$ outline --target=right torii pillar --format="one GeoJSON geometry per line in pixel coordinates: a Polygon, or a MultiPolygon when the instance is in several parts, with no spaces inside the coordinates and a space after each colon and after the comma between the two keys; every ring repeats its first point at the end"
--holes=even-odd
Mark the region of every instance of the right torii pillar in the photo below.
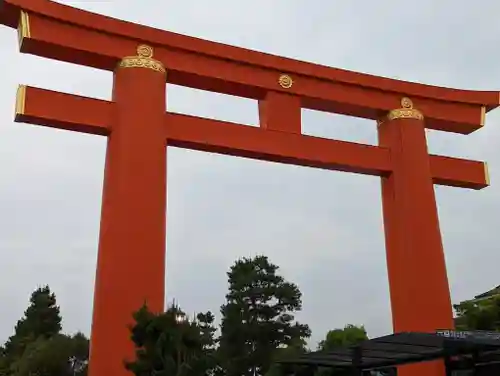
{"type": "MultiPolygon", "coordinates": [[[[403,98],[401,108],[392,111],[378,122],[378,130],[379,144],[390,149],[393,168],[391,175],[382,178],[382,197],[385,228],[386,252],[394,332],[434,332],[438,328],[454,328],[453,315],[444,254],[428,153],[423,113],[414,108],[410,99],[403,98]]],[[[445,375],[444,362],[438,361],[399,367],[398,376],[438,376],[445,375]]]]}

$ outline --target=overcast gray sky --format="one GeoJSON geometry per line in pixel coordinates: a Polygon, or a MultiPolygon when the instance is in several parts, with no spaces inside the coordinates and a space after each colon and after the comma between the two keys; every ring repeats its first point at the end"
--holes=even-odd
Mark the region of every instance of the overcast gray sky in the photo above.
{"type": "MultiPolygon", "coordinates": [[[[392,331],[384,251],[379,182],[377,178],[266,163],[188,151],[168,149],[167,299],[175,298],[186,311],[218,310],[226,292],[226,271],[236,258],[263,253],[280,266],[284,276],[298,284],[303,292],[304,309],[298,317],[312,327],[314,344],[330,329],[350,323],[365,324],[370,335],[381,335],[392,331]]],[[[500,86],[500,3],[495,0],[483,0],[479,8],[475,2],[447,0],[396,1],[242,0],[103,0],[60,1],[96,12],[189,35],[332,66],[401,79],[457,88],[499,90],[500,86]]],[[[109,100],[113,81],[110,73],[19,54],[15,30],[2,27],[0,31],[0,273],[0,342],[6,339],[25,309],[31,291],[41,284],[49,284],[59,298],[66,331],[89,331],[91,315],[105,149],[105,138],[13,123],[14,94],[19,83],[109,100]]],[[[430,150],[434,153],[489,161],[492,186],[480,192],[444,187],[436,187],[452,296],[455,303],[499,284],[498,220],[500,213],[500,110],[487,116],[487,127],[470,136],[450,135],[429,131],[430,150]]],[[[250,124],[257,124],[257,102],[168,85],[168,110],[250,124]]],[[[304,110],[303,127],[306,134],[376,144],[376,123],[304,110]]]]}

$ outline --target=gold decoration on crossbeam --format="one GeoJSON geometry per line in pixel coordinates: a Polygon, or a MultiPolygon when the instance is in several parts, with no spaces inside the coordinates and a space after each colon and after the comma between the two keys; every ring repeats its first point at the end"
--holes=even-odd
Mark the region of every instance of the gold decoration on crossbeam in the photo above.
{"type": "Polygon", "coordinates": [[[16,95],[15,112],[15,118],[19,117],[17,116],[24,115],[25,110],[26,98],[26,85],[19,85],[16,95]]]}
{"type": "Polygon", "coordinates": [[[278,82],[280,86],[286,89],[287,89],[291,88],[294,82],[292,78],[288,75],[287,74],[283,74],[279,76],[278,82]]]}
{"type": "Polygon", "coordinates": [[[485,182],[487,186],[490,186],[490,178],[488,164],[487,162],[483,162],[485,178],[485,182]]]}
{"type": "Polygon", "coordinates": [[[27,39],[31,38],[30,22],[28,13],[24,12],[26,11],[21,11],[17,30],[18,34],[18,42],[20,50],[25,39],[27,39]]]}
{"type": "Polygon", "coordinates": [[[481,109],[480,125],[482,128],[485,124],[486,112],[486,107],[484,106],[482,106],[481,109]]]}
{"type": "Polygon", "coordinates": [[[165,74],[166,70],[163,64],[159,61],[153,58],[153,48],[147,45],[139,45],[137,48],[137,55],[124,57],[119,64],[119,68],[144,68],[153,70],[165,74]]]}

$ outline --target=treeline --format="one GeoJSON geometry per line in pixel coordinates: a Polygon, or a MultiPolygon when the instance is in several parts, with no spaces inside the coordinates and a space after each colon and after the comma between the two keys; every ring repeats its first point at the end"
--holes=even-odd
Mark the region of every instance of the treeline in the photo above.
{"type": "MultiPolygon", "coordinates": [[[[137,349],[135,361],[125,366],[136,375],[160,374],[190,376],[212,375],[221,376],[249,376],[278,374],[278,370],[274,365],[276,360],[295,356],[308,351],[307,340],[312,333],[308,325],[295,320],[295,316],[302,308],[302,295],[297,285],[286,280],[280,275],[278,266],[273,264],[264,255],[253,258],[244,258],[236,261],[227,274],[229,287],[225,302],[221,307],[221,321],[218,336],[213,313],[209,312],[199,314],[195,317],[189,317],[177,306],[171,306],[165,313],[158,315],[152,314],[145,306],[134,315],[136,324],[132,330],[132,338],[137,349]]],[[[317,347],[322,349],[351,344],[367,339],[365,328],[349,325],[344,328],[330,331],[317,347]]]]}
{"type": "MultiPolygon", "coordinates": [[[[131,329],[131,338],[136,348],[136,360],[123,365],[134,375],[217,376],[276,376],[281,374],[275,360],[289,358],[310,351],[306,343],[312,332],[307,324],[297,322],[294,315],[302,309],[302,295],[297,285],[286,280],[279,274],[279,268],[263,256],[238,259],[227,273],[229,289],[221,309],[221,322],[219,328],[215,324],[215,318],[212,312],[200,313],[193,317],[187,316],[178,305],[172,305],[162,314],[152,314],[146,305],[133,314],[135,324],[131,329]]],[[[30,304],[23,317],[14,328],[14,333],[0,349],[0,376],[82,376],[87,374],[89,340],[81,333],[70,335],[61,333],[61,317],[55,296],[47,286],[32,293],[30,304]]],[[[456,306],[458,328],[465,329],[499,330],[500,321],[500,298],[480,302],[466,302],[456,306]]],[[[350,346],[368,338],[363,326],[347,325],[343,328],[329,331],[315,349],[327,350],[339,346],[350,346]]],[[[321,376],[332,374],[323,370],[321,376]]]]}
{"type": "MultiPolygon", "coordinates": [[[[140,307],[134,314],[135,325],[131,328],[131,339],[137,348],[136,361],[123,365],[136,375],[163,375],[190,376],[201,375],[228,376],[261,375],[273,373],[272,365],[276,359],[308,351],[306,343],[311,334],[309,326],[295,321],[295,314],[302,309],[302,295],[297,285],[286,280],[280,275],[278,266],[273,264],[264,256],[238,259],[228,271],[228,291],[221,309],[221,321],[219,327],[215,326],[215,315],[211,312],[200,313],[190,318],[177,305],[172,305],[162,314],[152,314],[146,306],[140,307]]],[[[82,333],[71,335],[61,333],[61,314],[54,294],[47,286],[38,289],[32,293],[29,306],[14,328],[14,333],[0,349],[0,376],[85,376],[87,372],[89,341],[82,333]]],[[[349,325],[344,329],[330,331],[318,346],[325,349],[336,346],[351,344],[367,338],[365,328],[349,325]]]]}

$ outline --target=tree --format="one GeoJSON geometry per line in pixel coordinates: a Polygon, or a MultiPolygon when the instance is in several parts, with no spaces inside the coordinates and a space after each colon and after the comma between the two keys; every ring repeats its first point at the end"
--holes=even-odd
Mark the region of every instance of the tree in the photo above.
{"type": "Polygon", "coordinates": [[[284,368],[279,362],[285,360],[290,360],[298,357],[308,351],[306,344],[306,342],[303,338],[299,338],[294,342],[287,346],[278,348],[274,354],[272,363],[269,369],[265,375],[268,376],[281,376],[285,374],[289,374],[300,375],[304,367],[302,366],[288,365],[284,368]]]}
{"type": "Polygon", "coordinates": [[[500,331],[500,296],[495,296],[488,299],[466,301],[456,305],[454,307],[456,314],[455,324],[458,330],[477,330],[500,331]]]}
{"type": "Polygon", "coordinates": [[[215,330],[213,326],[214,316],[209,312],[199,315],[191,321],[177,305],[170,306],[166,312],[159,314],[151,313],[145,304],[133,315],[135,322],[131,329],[131,338],[136,348],[136,359],[131,362],[126,362],[125,367],[137,376],[199,376],[208,374],[215,366],[215,360],[213,355],[215,344],[214,336],[215,330]]]}
{"type": "Polygon", "coordinates": [[[219,366],[216,355],[218,340],[215,335],[217,330],[214,325],[215,317],[210,311],[204,313],[200,313],[196,316],[201,336],[201,343],[203,351],[203,355],[197,364],[199,371],[197,374],[206,374],[215,372],[219,366]]]}
{"type": "Polygon", "coordinates": [[[342,329],[338,329],[330,330],[326,335],[325,339],[319,342],[318,346],[318,350],[322,350],[327,351],[332,350],[339,347],[347,347],[358,344],[363,341],[368,339],[367,333],[364,326],[359,326],[348,324],[342,329]]]}
{"type": "Polygon", "coordinates": [[[9,366],[7,357],[5,352],[5,348],[2,346],[0,346],[0,375],[7,375],[9,370],[9,366]]]}
{"type": "Polygon", "coordinates": [[[35,290],[30,296],[30,303],[23,316],[16,324],[13,335],[9,338],[0,354],[0,375],[10,375],[21,376],[26,375],[49,376],[57,375],[62,376],[81,376],[86,374],[86,369],[89,345],[88,340],[83,334],[78,333],[73,336],[64,335],[60,333],[62,320],[55,296],[47,285],[35,290]]]}
{"type": "Polygon", "coordinates": [[[48,286],[44,286],[35,290],[31,295],[30,300],[30,304],[24,313],[24,316],[17,323],[14,330],[14,334],[6,342],[4,348],[4,363],[10,365],[16,358],[21,357],[28,344],[36,340],[40,337],[49,338],[59,333],[61,329],[61,319],[60,310],[56,303],[56,298],[48,286]]]}
{"type": "MultiPolygon", "coordinates": [[[[343,347],[351,347],[369,339],[365,328],[363,325],[359,326],[348,324],[342,329],[336,329],[328,331],[324,340],[320,341],[318,345],[318,350],[325,351],[331,351],[336,348],[343,347]]],[[[330,368],[319,368],[314,376],[341,376],[350,374],[350,371],[344,371],[333,370],[330,368]]],[[[391,376],[396,374],[396,368],[380,369],[376,371],[372,371],[369,375],[386,376],[391,376]]],[[[368,375],[368,371],[364,373],[368,375]]]]}
{"type": "Polygon", "coordinates": [[[228,273],[229,291],[226,297],[226,302],[221,308],[222,318],[220,344],[218,353],[221,364],[227,376],[250,376],[267,374],[280,349],[304,344],[303,340],[310,336],[310,330],[308,326],[295,322],[294,313],[302,309],[301,292],[295,284],[288,282],[281,276],[277,274],[278,266],[271,264],[266,256],[258,256],[254,258],[244,258],[235,262],[228,273]]]}
{"type": "Polygon", "coordinates": [[[89,355],[90,341],[82,332],[78,332],[71,337],[71,351],[69,354],[69,360],[72,367],[75,371],[74,375],[77,376],[78,375],[82,376],[87,375],[89,355]]]}
{"type": "Polygon", "coordinates": [[[28,345],[20,358],[15,361],[11,366],[14,375],[19,376],[30,376],[34,375],[41,376],[83,376],[87,374],[87,368],[89,344],[87,339],[82,333],[78,333],[73,336],[61,334],[57,334],[49,338],[40,337],[36,340],[28,345]]]}

